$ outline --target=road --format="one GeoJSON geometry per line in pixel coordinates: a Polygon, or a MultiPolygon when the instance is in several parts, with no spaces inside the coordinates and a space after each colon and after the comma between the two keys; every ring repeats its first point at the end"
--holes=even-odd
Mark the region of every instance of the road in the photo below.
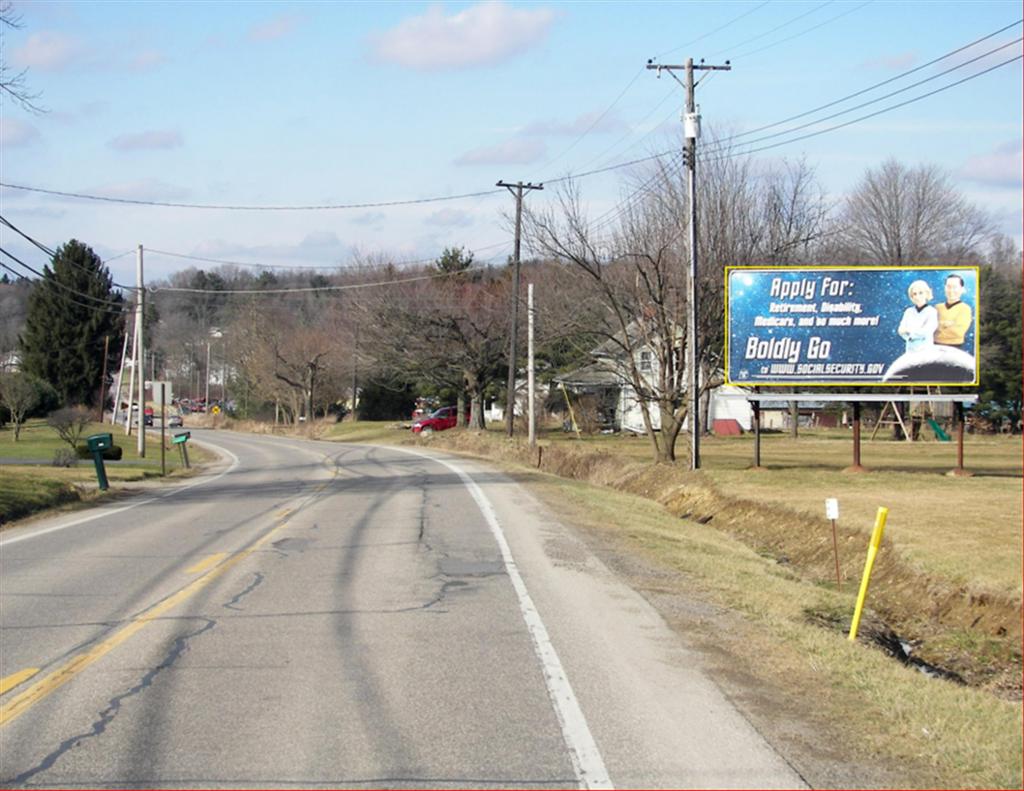
{"type": "Polygon", "coordinates": [[[0,732],[0,784],[4,787],[581,787],[802,787],[803,782],[700,671],[699,659],[642,598],[619,581],[572,532],[511,479],[482,464],[431,452],[193,430],[193,438],[220,449],[226,461],[188,484],[154,490],[105,507],[11,528],[0,534],[0,732]]]}

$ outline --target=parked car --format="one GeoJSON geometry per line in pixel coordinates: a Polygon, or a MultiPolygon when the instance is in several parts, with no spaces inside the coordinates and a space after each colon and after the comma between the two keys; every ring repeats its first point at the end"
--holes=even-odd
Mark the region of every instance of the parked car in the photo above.
{"type": "Polygon", "coordinates": [[[176,414],[172,415],[168,418],[168,428],[183,428],[183,419],[180,414],[176,414]]]}
{"type": "Polygon", "coordinates": [[[154,411],[152,407],[145,407],[144,412],[143,421],[145,426],[153,426],[154,420],[154,411]]]}
{"type": "Polygon", "coordinates": [[[429,434],[435,431],[442,431],[456,426],[457,422],[457,406],[447,406],[436,410],[428,416],[419,419],[414,422],[412,426],[412,433],[429,434]]]}

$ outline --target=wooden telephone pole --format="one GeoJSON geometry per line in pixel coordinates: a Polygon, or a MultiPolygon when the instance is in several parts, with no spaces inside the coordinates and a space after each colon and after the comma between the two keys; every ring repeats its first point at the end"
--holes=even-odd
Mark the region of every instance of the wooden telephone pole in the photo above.
{"type": "Polygon", "coordinates": [[[507,385],[506,428],[507,436],[512,438],[514,431],[515,377],[516,369],[519,296],[521,235],[522,203],[524,190],[542,190],[544,185],[519,182],[512,184],[500,180],[495,186],[506,187],[516,198],[516,212],[514,254],[514,269],[509,361],[507,385]]]}
{"type": "Polygon", "coordinates": [[[700,134],[700,116],[696,109],[694,71],[732,70],[728,60],[721,66],[705,65],[702,61],[696,65],[691,57],[682,65],[670,65],[656,64],[649,60],[646,68],[657,70],[659,78],[662,71],[666,71],[683,86],[686,92],[686,101],[683,119],[685,140],[684,159],[688,169],[690,263],[688,277],[687,375],[687,409],[691,446],[691,469],[696,470],[700,468],[700,440],[699,389],[700,384],[697,327],[697,296],[698,248],[696,186],[696,144],[700,134]],[[676,70],[685,70],[685,85],[672,72],[676,70]]]}

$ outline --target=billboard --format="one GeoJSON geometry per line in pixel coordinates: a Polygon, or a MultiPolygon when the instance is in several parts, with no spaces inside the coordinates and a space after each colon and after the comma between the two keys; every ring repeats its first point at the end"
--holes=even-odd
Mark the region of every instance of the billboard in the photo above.
{"type": "Polygon", "coordinates": [[[727,267],[726,272],[726,381],[732,385],[843,385],[847,386],[978,385],[978,267],[806,267],[727,267]]]}

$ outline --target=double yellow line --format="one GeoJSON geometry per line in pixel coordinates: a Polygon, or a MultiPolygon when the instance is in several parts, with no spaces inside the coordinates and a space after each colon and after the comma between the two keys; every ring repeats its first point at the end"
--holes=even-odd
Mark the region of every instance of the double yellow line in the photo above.
{"type": "MultiPolygon", "coordinates": [[[[218,563],[203,575],[175,593],[136,616],[123,628],[36,682],[0,707],[0,727],[5,726],[36,704],[70,681],[88,667],[128,640],[148,625],[191,597],[270,541],[278,531],[287,524],[285,517],[292,511],[286,510],[277,515],[281,521],[249,546],[229,556],[225,554],[213,555],[187,570],[193,573],[218,563]]],[[[0,694],[12,689],[35,675],[39,670],[30,668],[0,680],[0,694]]]]}

